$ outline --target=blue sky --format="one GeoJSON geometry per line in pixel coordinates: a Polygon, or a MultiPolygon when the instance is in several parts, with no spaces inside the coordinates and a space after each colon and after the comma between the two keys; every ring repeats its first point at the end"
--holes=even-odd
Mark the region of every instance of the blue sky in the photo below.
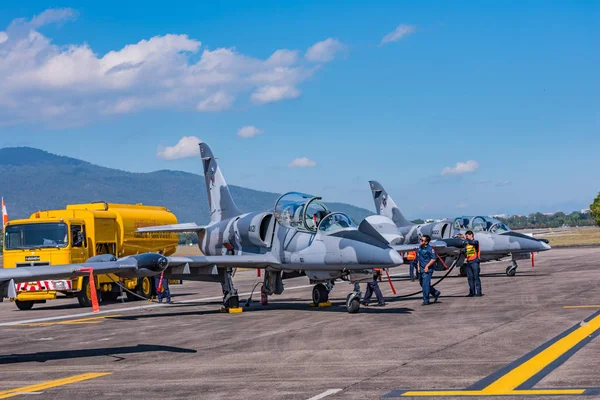
{"type": "MultiPolygon", "coordinates": [[[[409,217],[450,216],[466,213],[522,213],[586,208],[600,189],[598,150],[600,143],[600,1],[465,2],[458,6],[447,2],[269,2],[180,2],[167,9],[164,2],[73,2],[53,3],[28,1],[26,6],[13,1],[0,4],[0,61],[0,85],[9,88],[0,95],[0,147],[26,145],[112,167],[137,172],[172,169],[201,173],[197,157],[164,160],[157,156],[159,146],[175,146],[182,137],[198,137],[211,145],[230,184],[277,192],[298,190],[373,209],[367,180],[379,180],[409,217]],[[250,126],[244,132],[260,134],[247,138],[238,137],[239,129],[250,126]],[[398,29],[396,40],[381,41],[398,29]],[[295,159],[299,163],[307,167],[289,167],[295,159]]],[[[171,153],[171,159],[188,154],[184,147],[171,153]]]]}

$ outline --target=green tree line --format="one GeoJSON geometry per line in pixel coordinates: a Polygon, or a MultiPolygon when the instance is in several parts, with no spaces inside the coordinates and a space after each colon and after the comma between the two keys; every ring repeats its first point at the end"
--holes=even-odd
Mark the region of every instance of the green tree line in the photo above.
{"type": "Polygon", "coordinates": [[[539,228],[558,228],[564,226],[576,227],[579,226],[592,226],[597,224],[597,221],[591,213],[585,213],[575,212],[568,214],[562,212],[558,212],[552,215],[545,215],[541,213],[535,213],[528,216],[514,216],[507,218],[498,218],[512,229],[539,228]]]}

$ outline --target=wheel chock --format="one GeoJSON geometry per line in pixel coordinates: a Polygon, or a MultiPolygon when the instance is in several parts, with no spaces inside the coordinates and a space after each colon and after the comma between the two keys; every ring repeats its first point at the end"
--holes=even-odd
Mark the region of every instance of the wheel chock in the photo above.
{"type": "Polygon", "coordinates": [[[243,308],[240,307],[236,308],[229,308],[221,307],[220,310],[220,312],[227,313],[241,313],[243,312],[243,308]]]}
{"type": "Polygon", "coordinates": [[[330,302],[324,302],[318,303],[316,306],[314,302],[312,302],[308,304],[310,305],[308,306],[313,307],[328,307],[332,306],[332,303],[330,302]]]}

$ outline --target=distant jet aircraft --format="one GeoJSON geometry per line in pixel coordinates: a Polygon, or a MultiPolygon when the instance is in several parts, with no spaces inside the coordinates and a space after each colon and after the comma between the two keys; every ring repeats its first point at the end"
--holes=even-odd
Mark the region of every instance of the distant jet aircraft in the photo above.
{"type": "MultiPolygon", "coordinates": [[[[449,219],[425,224],[413,224],[405,218],[394,201],[378,181],[369,181],[377,213],[392,219],[402,239],[402,245],[418,245],[419,237],[426,234],[431,236],[432,240],[445,240],[458,237],[459,234],[463,234],[468,230],[473,230],[475,239],[480,243],[481,261],[500,260],[509,256],[512,258],[512,264],[506,268],[506,275],[514,276],[518,267],[517,260],[529,259],[532,253],[551,249],[546,239],[537,239],[530,236],[512,231],[499,220],[488,217],[457,217],[453,221],[449,219]]],[[[464,266],[459,263],[461,270],[461,275],[465,275],[464,266]]]]}
{"type": "MultiPolygon", "coordinates": [[[[336,279],[345,280],[353,284],[372,279],[373,269],[393,267],[403,263],[402,257],[389,244],[391,239],[383,236],[373,224],[373,220],[380,220],[380,216],[369,216],[357,226],[346,214],[330,211],[316,196],[295,192],[286,193],[277,200],[273,210],[243,213],[237,208],[215,157],[206,143],[199,143],[210,210],[210,223],[204,227],[191,223],[139,228],[137,232],[197,232],[199,240],[199,247],[205,256],[189,257],[169,257],[169,266],[164,276],[173,279],[198,280],[213,280],[221,282],[224,296],[223,304],[226,309],[239,307],[239,298],[232,279],[234,268],[265,268],[264,289],[267,295],[280,294],[284,291],[283,279],[306,275],[314,286],[312,296],[314,304],[326,302],[336,279]]],[[[347,296],[346,306],[349,313],[358,312],[361,298],[360,288],[356,285],[354,291],[347,296]]]]}

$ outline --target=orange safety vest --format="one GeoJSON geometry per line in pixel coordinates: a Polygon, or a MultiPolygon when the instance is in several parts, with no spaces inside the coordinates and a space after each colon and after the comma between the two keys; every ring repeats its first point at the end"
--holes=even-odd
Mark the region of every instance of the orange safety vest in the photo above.
{"type": "Polygon", "coordinates": [[[407,260],[411,261],[415,259],[416,257],[416,251],[412,251],[407,253],[407,260]]]}
{"type": "Polygon", "coordinates": [[[475,247],[474,245],[468,244],[466,246],[466,252],[467,260],[468,262],[473,261],[478,258],[480,257],[480,250],[475,247]]]}

